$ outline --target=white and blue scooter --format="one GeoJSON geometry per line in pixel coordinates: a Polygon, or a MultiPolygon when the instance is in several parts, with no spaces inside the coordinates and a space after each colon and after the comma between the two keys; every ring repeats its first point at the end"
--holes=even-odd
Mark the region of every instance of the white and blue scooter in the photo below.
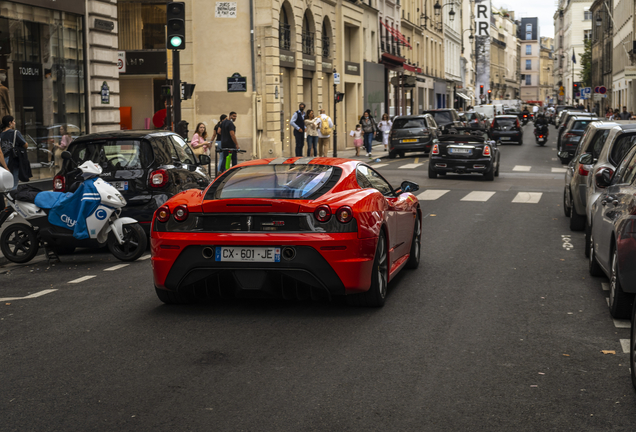
{"type": "MultiPolygon", "coordinates": [[[[50,210],[38,207],[35,203],[35,197],[26,201],[16,200],[16,191],[11,191],[13,184],[13,176],[7,171],[0,168],[0,192],[7,200],[8,206],[0,212],[0,226],[6,225],[0,237],[0,249],[5,257],[12,262],[23,263],[30,261],[36,256],[39,248],[43,245],[48,259],[57,259],[57,255],[63,253],[71,253],[76,247],[99,246],[106,244],[113,255],[123,261],[135,261],[145,252],[147,245],[147,238],[143,229],[135,219],[119,216],[126,202],[122,195],[111,185],[98,177],[102,172],[102,167],[88,160],[76,169],[81,173],[82,182],[90,179],[93,186],[90,193],[84,193],[81,199],[92,201],[91,206],[92,212],[81,222],[85,236],[79,240],[76,228],[78,218],[62,214],[57,223],[50,223],[49,211],[54,211],[55,207],[50,210]],[[18,214],[29,223],[17,223],[7,224],[18,214]]],[[[63,159],[73,162],[70,153],[65,151],[62,155],[63,159]]],[[[71,195],[55,192],[46,192],[46,194],[61,194],[60,198],[67,198],[71,195]]]]}

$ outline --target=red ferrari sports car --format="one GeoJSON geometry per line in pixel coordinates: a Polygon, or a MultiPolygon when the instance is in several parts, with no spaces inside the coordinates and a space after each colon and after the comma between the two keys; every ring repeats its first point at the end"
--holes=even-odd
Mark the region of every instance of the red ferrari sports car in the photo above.
{"type": "Polygon", "coordinates": [[[388,282],[404,267],[417,268],[420,257],[422,219],[418,199],[411,193],[419,189],[417,184],[405,180],[397,191],[377,172],[360,161],[335,158],[298,158],[257,159],[238,165],[218,177],[205,191],[191,190],[175,195],[155,212],[151,232],[152,263],[156,293],[164,303],[188,303],[202,296],[275,297],[305,299],[328,298],[345,294],[351,304],[378,307],[384,305],[388,282]]]}

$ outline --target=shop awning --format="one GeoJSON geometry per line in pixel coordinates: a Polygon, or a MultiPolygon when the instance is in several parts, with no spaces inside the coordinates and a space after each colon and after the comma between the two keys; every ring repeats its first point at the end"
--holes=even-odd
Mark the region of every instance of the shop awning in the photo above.
{"type": "Polygon", "coordinates": [[[399,43],[412,49],[412,47],[403,34],[398,30],[393,28],[385,23],[384,23],[381,18],[380,21],[381,25],[385,27],[387,31],[397,39],[399,43]]]}
{"type": "Polygon", "coordinates": [[[457,92],[456,95],[466,100],[467,101],[471,101],[471,99],[467,96],[461,93],[457,92]]]}

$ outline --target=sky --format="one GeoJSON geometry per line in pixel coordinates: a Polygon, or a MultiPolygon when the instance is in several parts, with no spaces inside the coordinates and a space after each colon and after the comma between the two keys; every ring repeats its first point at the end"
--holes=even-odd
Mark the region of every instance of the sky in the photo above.
{"type": "Polygon", "coordinates": [[[540,35],[544,37],[554,37],[554,29],[553,16],[557,8],[555,0],[527,0],[523,1],[517,0],[492,0],[492,4],[497,7],[502,7],[515,12],[515,18],[518,19],[526,17],[539,17],[540,35]]]}

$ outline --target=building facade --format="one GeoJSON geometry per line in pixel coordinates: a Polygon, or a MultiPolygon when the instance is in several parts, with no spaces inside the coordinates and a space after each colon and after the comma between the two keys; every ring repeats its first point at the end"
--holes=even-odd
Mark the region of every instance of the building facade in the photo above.
{"type": "Polygon", "coordinates": [[[612,63],[612,99],[614,104],[618,107],[626,106],[629,112],[636,110],[636,102],[634,99],[634,92],[633,81],[625,77],[625,72],[626,66],[632,66],[632,60],[631,55],[634,36],[634,0],[614,0],[613,5],[613,15],[614,23],[612,63]]]}
{"type": "Polygon", "coordinates": [[[517,25],[514,18],[514,12],[492,7],[493,19],[491,25],[491,75],[493,98],[495,100],[511,100],[519,98],[520,88],[518,71],[519,57],[518,58],[519,45],[517,25]]]}
{"type": "Polygon", "coordinates": [[[553,63],[553,58],[554,38],[542,37],[540,39],[540,72],[539,76],[540,94],[539,99],[545,104],[553,104],[557,101],[554,97],[554,77],[552,73],[553,63]]]}
{"type": "Polygon", "coordinates": [[[462,27],[462,21],[460,17],[461,11],[461,1],[451,0],[446,3],[449,7],[442,9],[442,15],[444,39],[444,76],[447,82],[447,94],[448,106],[457,108],[465,106],[464,99],[458,95],[458,88],[463,88],[463,83],[461,73],[461,55],[462,41],[461,37],[462,27]]]}
{"type": "Polygon", "coordinates": [[[521,54],[520,58],[521,70],[521,99],[525,102],[534,102],[541,101],[540,88],[540,73],[541,69],[540,60],[540,34],[538,18],[522,18],[518,33],[521,45],[521,54]]]}
{"type": "Polygon", "coordinates": [[[611,101],[613,78],[612,68],[613,46],[613,32],[612,19],[608,13],[608,9],[613,9],[613,2],[610,0],[595,0],[589,9],[592,13],[593,22],[592,29],[592,88],[603,86],[606,88],[606,94],[594,94],[592,103],[597,113],[604,114],[607,108],[613,108],[611,101]],[[609,3],[606,9],[606,3],[609,3]]]}

